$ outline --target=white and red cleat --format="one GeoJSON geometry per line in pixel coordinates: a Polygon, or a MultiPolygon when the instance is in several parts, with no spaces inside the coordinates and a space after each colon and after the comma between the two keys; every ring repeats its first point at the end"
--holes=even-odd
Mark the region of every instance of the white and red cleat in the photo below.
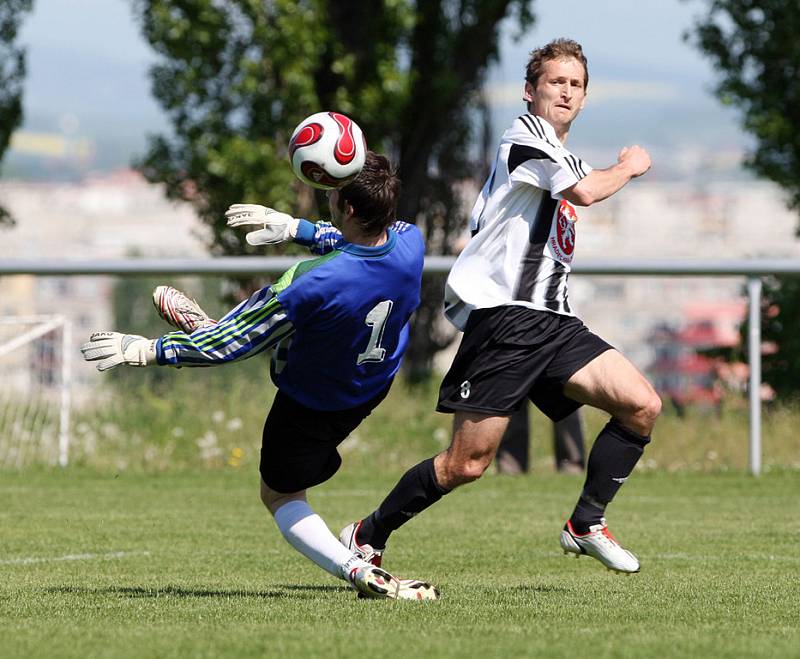
{"type": "Polygon", "coordinates": [[[439,591],[429,583],[413,579],[401,580],[394,577],[384,570],[370,565],[366,566],[354,567],[348,574],[348,580],[354,589],[358,591],[359,597],[372,598],[380,598],[400,600],[414,600],[418,601],[439,599],[439,591]]]}
{"type": "Polygon", "coordinates": [[[385,571],[379,568],[371,566],[354,567],[348,574],[348,580],[354,589],[358,591],[360,597],[397,599],[400,586],[400,581],[385,571]]]}
{"type": "Polygon", "coordinates": [[[610,570],[623,573],[635,573],[640,571],[640,564],[635,555],[621,546],[608,529],[605,519],[602,519],[600,523],[589,527],[589,532],[584,534],[577,534],[568,520],[561,533],[560,544],[565,553],[573,553],[579,556],[583,554],[590,556],[598,560],[610,570]]]}
{"type": "Polygon", "coordinates": [[[431,584],[427,582],[411,579],[401,579],[397,599],[410,600],[439,600],[439,592],[437,588],[431,584]]]}
{"type": "Polygon", "coordinates": [[[361,520],[350,524],[341,530],[338,540],[354,554],[366,562],[371,564],[377,567],[381,566],[384,549],[377,549],[368,544],[359,544],[356,538],[361,525],[361,520]]]}

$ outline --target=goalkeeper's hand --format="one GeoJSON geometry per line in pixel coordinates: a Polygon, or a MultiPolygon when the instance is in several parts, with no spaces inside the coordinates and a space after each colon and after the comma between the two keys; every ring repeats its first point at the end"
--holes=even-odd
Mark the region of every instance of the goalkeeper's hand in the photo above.
{"type": "Polygon", "coordinates": [[[81,351],[86,361],[97,361],[97,370],[102,372],[116,367],[121,364],[140,367],[155,363],[156,357],[155,340],[136,335],[123,334],[115,332],[96,332],[91,335],[89,341],[81,346],[81,351]]]}
{"type": "Polygon", "coordinates": [[[226,211],[225,216],[229,227],[254,226],[261,227],[246,234],[246,240],[251,245],[275,244],[291,240],[296,237],[299,223],[299,219],[265,206],[256,204],[233,204],[226,211]]]}

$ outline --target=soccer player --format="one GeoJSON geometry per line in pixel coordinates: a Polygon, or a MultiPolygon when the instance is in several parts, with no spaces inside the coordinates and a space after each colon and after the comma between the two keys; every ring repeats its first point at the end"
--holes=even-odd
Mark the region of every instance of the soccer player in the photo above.
{"type": "Polygon", "coordinates": [[[400,599],[435,599],[438,591],[427,582],[397,579],[344,548],[307,502],[306,490],[331,478],[342,462],[336,448],[386,396],[408,342],[408,320],[419,303],[424,246],[420,232],[412,225],[394,220],[400,183],[386,157],[369,152],[363,169],[352,183],[329,193],[329,209],[336,228],[328,223],[313,224],[259,205],[234,205],[226,214],[229,226],[261,226],[246,235],[250,244],[268,244],[290,239],[307,246],[320,257],[296,264],[271,285],[260,290],[214,323],[197,304],[175,289],[163,286],[156,290],[156,304],[163,316],[193,333],[172,332],[155,340],[113,332],[94,333],[82,348],[84,357],[102,371],[124,364],[135,366],[212,366],[236,362],[273,348],[270,373],[278,389],[264,426],[260,463],[261,498],[286,540],[302,554],[333,575],[346,580],[364,596],[400,599]]]}
{"type": "Polygon", "coordinates": [[[639,560],[616,541],[607,528],[604,511],[634,468],[648,442],[662,403],[649,382],[626,358],[593,333],[573,314],[567,295],[567,279],[574,252],[577,216],[574,206],[587,206],[608,198],[651,167],[650,155],[638,145],[621,149],[616,165],[596,171],[564,147],[573,121],[585,105],[588,81],[587,61],[579,43],[560,38],[530,53],[523,96],[528,111],[516,119],[503,135],[492,170],[474,206],[471,217],[472,238],[456,260],[446,285],[446,315],[465,335],[440,389],[438,411],[454,413],[453,439],[447,450],[411,468],[373,513],[341,530],[340,541],[377,565],[391,533],[454,488],[478,479],[491,463],[511,416],[528,398],[556,422],[586,403],[612,415],[591,449],[583,491],[559,538],[563,551],[593,556],[615,572],[638,572],[639,560]]]}

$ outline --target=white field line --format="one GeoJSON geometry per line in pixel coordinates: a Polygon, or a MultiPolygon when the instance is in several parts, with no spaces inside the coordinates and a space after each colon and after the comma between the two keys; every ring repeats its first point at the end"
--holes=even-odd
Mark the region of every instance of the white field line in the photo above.
{"type": "Polygon", "coordinates": [[[102,554],[85,553],[83,554],[73,554],[57,557],[29,557],[13,559],[0,560],[0,565],[25,565],[41,563],[90,560],[109,560],[134,556],[150,556],[150,551],[136,551],[130,552],[121,551],[102,554]]]}

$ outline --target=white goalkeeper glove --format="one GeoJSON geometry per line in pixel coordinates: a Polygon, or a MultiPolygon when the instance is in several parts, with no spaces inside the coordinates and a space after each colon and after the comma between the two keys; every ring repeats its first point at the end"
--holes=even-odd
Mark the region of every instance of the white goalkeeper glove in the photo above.
{"type": "Polygon", "coordinates": [[[123,334],[115,332],[96,332],[91,335],[89,341],[81,346],[81,351],[86,361],[97,361],[97,370],[102,372],[116,367],[121,364],[140,367],[156,362],[156,340],[150,339],[136,335],[123,334]]]}
{"type": "Polygon", "coordinates": [[[255,226],[261,227],[246,234],[246,240],[251,245],[275,244],[287,241],[296,237],[299,219],[265,206],[256,204],[232,204],[225,214],[228,227],[255,226]]]}

